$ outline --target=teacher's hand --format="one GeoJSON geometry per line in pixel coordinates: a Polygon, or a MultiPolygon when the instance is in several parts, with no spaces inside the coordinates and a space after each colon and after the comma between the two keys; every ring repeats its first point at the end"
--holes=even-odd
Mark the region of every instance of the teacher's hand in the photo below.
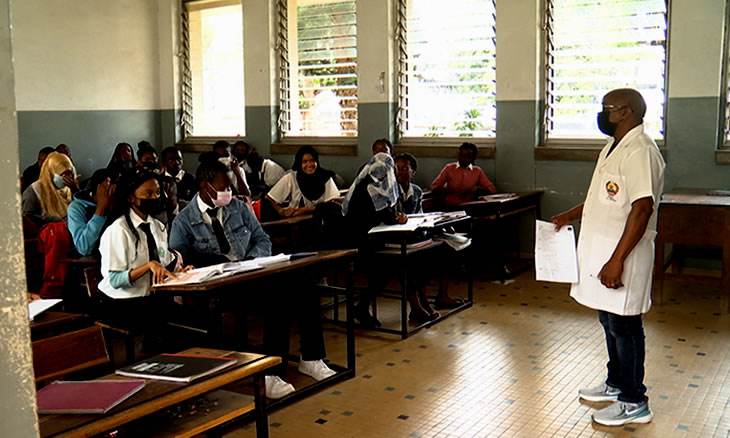
{"type": "Polygon", "coordinates": [[[603,285],[608,288],[614,289],[618,289],[624,286],[621,278],[623,271],[623,263],[612,258],[604,265],[598,275],[598,277],[603,285]]]}

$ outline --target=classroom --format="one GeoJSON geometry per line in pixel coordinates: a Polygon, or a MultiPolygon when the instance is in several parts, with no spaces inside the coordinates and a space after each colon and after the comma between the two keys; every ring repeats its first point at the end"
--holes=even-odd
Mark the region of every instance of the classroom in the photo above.
{"type": "Polygon", "coordinates": [[[730,435],[730,303],[730,0],[0,0],[0,168],[3,246],[0,333],[0,436],[451,437],[709,437],[730,435]],[[55,380],[94,380],[164,352],[237,358],[239,364],[183,387],[153,382],[106,415],[38,413],[37,396],[55,380]],[[543,239],[575,232],[575,273],[550,281],[549,261],[537,254],[543,239]],[[195,405],[219,405],[235,405],[216,421],[191,414],[185,423],[146,430],[160,416],[195,405]],[[75,355],[50,353],[72,335],[83,367],[50,372],[46,365],[66,365],[75,355]],[[63,300],[29,322],[29,309],[36,298],[63,300]],[[137,422],[116,419],[141,408],[137,422]]]}

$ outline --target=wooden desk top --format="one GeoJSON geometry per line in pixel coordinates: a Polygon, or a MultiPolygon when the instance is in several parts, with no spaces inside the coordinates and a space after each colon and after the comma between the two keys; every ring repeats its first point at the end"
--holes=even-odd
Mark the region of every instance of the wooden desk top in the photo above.
{"type": "Polygon", "coordinates": [[[79,257],[67,257],[61,260],[62,263],[70,264],[74,265],[91,266],[95,266],[100,265],[100,260],[94,256],[81,256],[79,257]]]}
{"type": "MultiPolygon", "coordinates": [[[[104,415],[39,415],[39,422],[41,437],[86,437],[98,434],[208,392],[242,379],[281,363],[281,357],[210,349],[192,348],[181,352],[181,354],[237,357],[240,363],[252,362],[245,365],[238,365],[206,378],[194,381],[188,384],[149,379],[145,379],[145,388],[104,415]]],[[[139,380],[111,374],[100,378],[104,380],[139,380]]]]}
{"type": "Polygon", "coordinates": [[[264,222],[261,223],[261,226],[265,229],[281,226],[288,226],[304,222],[313,218],[313,215],[309,214],[310,215],[304,215],[286,218],[274,221],[264,222]]]}
{"type": "Polygon", "coordinates": [[[707,206],[730,207],[730,191],[715,189],[677,189],[663,194],[660,201],[660,205],[684,205],[707,206]]]}
{"type": "Polygon", "coordinates": [[[30,323],[31,334],[32,340],[40,339],[59,332],[66,332],[92,325],[90,320],[86,315],[63,312],[46,311],[36,316],[30,323]]]}
{"type": "Polygon", "coordinates": [[[152,287],[150,290],[156,292],[181,292],[208,291],[227,286],[296,269],[342,258],[352,257],[357,253],[357,249],[348,249],[344,250],[337,250],[319,251],[316,255],[302,258],[292,261],[288,261],[271,265],[256,271],[247,272],[205,282],[196,284],[161,286],[152,287]]]}
{"type": "Polygon", "coordinates": [[[498,193],[481,197],[479,200],[467,202],[453,208],[476,206],[488,204],[505,204],[512,203],[534,197],[538,197],[544,194],[544,190],[535,190],[535,191],[508,193],[498,193]]]}

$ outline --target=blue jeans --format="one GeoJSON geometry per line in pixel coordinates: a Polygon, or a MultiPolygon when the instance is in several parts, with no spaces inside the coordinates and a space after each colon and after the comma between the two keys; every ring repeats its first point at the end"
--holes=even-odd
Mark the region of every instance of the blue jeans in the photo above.
{"type": "Polygon", "coordinates": [[[644,376],[645,340],[642,322],[642,315],[623,316],[603,311],[598,311],[599,320],[605,331],[609,360],[607,364],[608,374],[606,384],[620,389],[619,401],[636,403],[647,401],[646,388],[643,382],[644,376]]]}

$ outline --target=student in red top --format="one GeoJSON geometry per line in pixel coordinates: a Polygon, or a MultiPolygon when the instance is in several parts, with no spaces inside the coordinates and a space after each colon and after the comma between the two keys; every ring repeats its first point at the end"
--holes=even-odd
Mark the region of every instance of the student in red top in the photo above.
{"type": "Polygon", "coordinates": [[[478,151],[476,145],[469,143],[464,143],[459,147],[458,158],[458,162],[447,164],[433,182],[430,189],[434,192],[445,195],[444,203],[448,206],[455,206],[465,202],[472,201],[478,192],[483,192],[488,195],[497,191],[495,186],[487,177],[481,168],[474,164],[478,151]]]}

